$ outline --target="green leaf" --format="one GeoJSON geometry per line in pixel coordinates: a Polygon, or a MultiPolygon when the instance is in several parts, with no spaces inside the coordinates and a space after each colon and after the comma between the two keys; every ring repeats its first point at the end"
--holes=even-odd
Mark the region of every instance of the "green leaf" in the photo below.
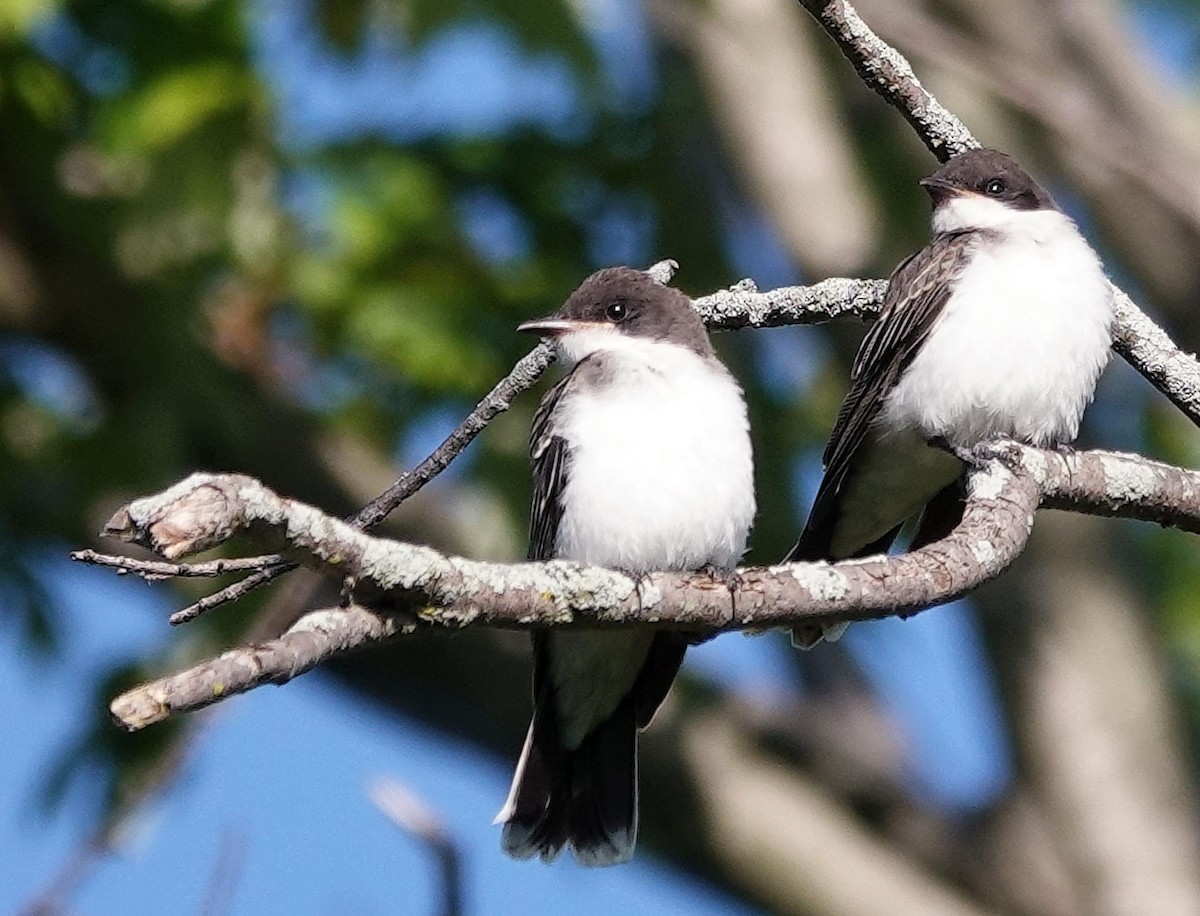
{"type": "Polygon", "coordinates": [[[241,67],[225,61],[209,61],[176,70],[160,77],[138,93],[124,100],[115,113],[111,125],[111,140],[125,147],[140,147],[149,151],[164,150],[203,126],[217,115],[241,108],[251,100],[255,92],[253,78],[241,67]]]}
{"type": "Polygon", "coordinates": [[[28,58],[18,62],[13,68],[13,87],[16,93],[43,124],[53,126],[62,123],[73,108],[72,92],[69,85],[61,73],[41,60],[28,58]]]}
{"type": "Polygon", "coordinates": [[[48,19],[59,5],[55,0],[4,0],[0,5],[0,39],[15,36],[24,37],[33,28],[48,19]]]}

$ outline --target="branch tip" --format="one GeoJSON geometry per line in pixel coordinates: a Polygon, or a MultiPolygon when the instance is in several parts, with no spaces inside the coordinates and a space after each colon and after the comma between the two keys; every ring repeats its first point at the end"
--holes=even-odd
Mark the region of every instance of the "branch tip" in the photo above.
{"type": "Polygon", "coordinates": [[[653,279],[663,285],[668,285],[671,281],[679,268],[678,262],[673,259],[664,259],[647,268],[645,272],[653,279]]]}

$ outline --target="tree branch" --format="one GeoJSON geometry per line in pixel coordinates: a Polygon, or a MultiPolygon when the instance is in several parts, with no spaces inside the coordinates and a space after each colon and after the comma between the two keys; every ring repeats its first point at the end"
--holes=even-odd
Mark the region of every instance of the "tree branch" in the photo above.
{"type": "Polygon", "coordinates": [[[1196,424],[1200,426],[1200,365],[1195,356],[1179,349],[1168,334],[1135,305],[1126,294],[1118,289],[1116,293],[1116,312],[1113,333],[1113,348],[1148,381],[1168,398],[1196,424]]]}
{"type": "Polygon", "coordinates": [[[761,328],[800,324],[817,324],[847,316],[869,321],[878,315],[888,284],[886,280],[830,278],[810,286],[785,287],[766,292],[759,292],[754,282],[748,278],[730,288],[694,300],[694,304],[709,330],[723,331],[745,328],[761,328]]]}
{"type": "Polygon", "coordinates": [[[861,18],[851,4],[842,0],[799,0],[832,38],[866,84],[899,110],[933,154],[943,162],[956,155],[981,145],[961,120],[941,105],[921,84],[908,61],[894,48],[878,36],[861,18]]]}
{"type": "Polygon", "coordinates": [[[344,578],[354,599],[352,605],[310,612],[278,639],[235,649],[183,672],[139,687],[114,700],[111,709],[119,724],[132,730],[267,683],[283,683],[334,655],[428,627],[461,628],[474,625],[529,629],[551,626],[608,627],[646,624],[710,634],[720,631],[908,615],[953,599],[1000,574],[1023,550],[1038,504],[1101,515],[1137,518],[1200,533],[1200,474],[1134,456],[1103,452],[1056,452],[1005,442],[990,444],[974,454],[963,521],[947,538],[907,554],[836,563],[806,563],[740,569],[731,585],[698,573],[649,573],[638,582],[621,572],[569,562],[498,564],[445,556],[432,548],[376,538],[304,504],[281,498],[257,481],[241,475],[194,475],[163,493],[133,502],[113,515],[108,533],[153,549],[171,559],[216,545],[241,530],[258,539],[286,543],[289,555],[331,577],[344,578]]]}
{"type": "MultiPolygon", "coordinates": [[[[506,411],[518,395],[532,387],[555,359],[553,348],[540,341],[526,356],[522,357],[436,449],[415,468],[401,475],[389,489],[362,508],[349,522],[357,528],[366,529],[374,527],[405,501],[438,476],[500,414],[506,411]]],[[[169,621],[173,626],[187,623],[211,609],[236,600],[294,568],[282,555],[274,554],[239,560],[241,569],[251,568],[255,570],[251,575],[172,614],[169,621]]],[[[151,564],[127,558],[116,558],[85,551],[72,554],[72,558],[86,562],[117,567],[126,572],[134,572],[151,579],[167,575],[151,564]]],[[[678,269],[677,261],[665,259],[649,267],[645,272],[661,283],[668,284],[678,269]]],[[[187,568],[174,574],[181,576],[219,575],[208,570],[222,561],[187,568]]],[[[227,565],[221,572],[231,571],[227,565]]]]}
{"type": "MultiPolygon", "coordinates": [[[[130,729],[268,682],[282,683],[334,654],[428,625],[459,627],[474,623],[502,626],[613,625],[637,621],[709,631],[860,619],[910,613],[959,596],[1002,571],[1021,552],[1039,502],[1086,512],[1141,518],[1197,532],[1196,474],[1131,456],[1042,452],[1012,444],[988,458],[969,475],[970,500],[962,522],[948,538],[906,555],[830,565],[820,563],[742,570],[733,590],[702,576],[651,574],[638,583],[619,573],[562,562],[505,566],[446,557],[428,548],[373,539],[361,533],[444,469],[489,422],[538,379],[553,357],[549,348],[539,343],[432,455],[346,524],[278,496],[246,477],[196,475],[158,497],[138,501],[115,515],[106,533],[147,544],[172,559],[221,543],[236,529],[248,528],[287,544],[290,554],[325,572],[346,577],[358,601],[391,608],[373,611],[363,604],[309,614],[276,641],[233,651],[182,674],[137,689],[113,701],[113,714],[130,729]]],[[[845,0],[802,0],[871,87],[902,112],[939,160],[979,145],[966,127],[923,88],[905,59],[871,31],[845,0]]],[[[846,313],[863,318],[877,311],[886,290],[886,281],[832,279],[816,285],[759,293],[750,281],[696,301],[713,330],[821,322],[846,313]]],[[[1113,346],[1193,420],[1200,424],[1200,366],[1114,286],[1117,307],[1113,346]]],[[[173,616],[179,623],[289,569],[283,554],[262,557],[265,569],[173,616]]],[[[675,270],[674,262],[662,262],[650,271],[666,283],[675,270]]]]}
{"type": "Polygon", "coordinates": [[[89,548],[70,552],[70,559],[87,564],[102,566],[114,569],[121,575],[135,573],[147,581],[175,578],[197,578],[216,577],[242,571],[260,571],[263,557],[256,557],[229,559],[225,558],[199,563],[169,563],[125,556],[102,554],[89,548]]]}

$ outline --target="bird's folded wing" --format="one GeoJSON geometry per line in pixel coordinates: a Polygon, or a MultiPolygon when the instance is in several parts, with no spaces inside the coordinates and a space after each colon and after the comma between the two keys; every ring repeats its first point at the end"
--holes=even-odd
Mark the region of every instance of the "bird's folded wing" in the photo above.
{"type": "Polygon", "coordinates": [[[842,404],[823,457],[825,472],[803,533],[787,560],[832,559],[827,555],[838,516],[838,498],[860,448],[885,399],[905,371],[941,315],[956,279],[964,264],[974,240],[974,233],[949,233],[937,235],[928,246],[903,261],[892,274],[880,317],[865,336],[851,369],[851,388],[842,404]]]}
{"type": "Polygon", "coordinates": [[[552,421],[564,394],[570,390],[576,375],[572,371],[546,393],[536,410],[531,430],[530,447],[533,481],[528,558],[536,562],[554,558],[558,528],[564,511],[564,496],[569,468],[569,445],[566,439],[554,433],[555,425],[552,421]]]}

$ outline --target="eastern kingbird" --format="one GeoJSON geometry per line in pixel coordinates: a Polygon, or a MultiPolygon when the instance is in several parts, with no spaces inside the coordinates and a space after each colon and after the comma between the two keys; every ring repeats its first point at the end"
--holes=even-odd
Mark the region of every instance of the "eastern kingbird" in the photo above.
{"type": "MultiPolygon", "coordinates": [[[[913,548],[944,536],[962,518],[962,462],[934,443],[969,448],[991,437],[1010,437],[1040,447],[1072,442],[1110,352],[1114,299],[1097,255],[1049,195],[1006,154],[982,148],[958,156],[921,183],[932,199],[933,240],[894,270],[880,316],[863,341],[851,370],[851,383],[824,454],[825,473],[805,528],[787,560],[837,560],[886,552],[906,520],[922,512],[913,548]]],[[[807,649],[825,637],[836,638],[845,627],[793,627],[793,643],[807,649]]]]}
{"type": "MultiPolygon", "coordinates": [[[[570,371],[540,402],[530,435],[534,484],[529,555],[532,560],[566,558],[622,570],[634,576],[654,570],[732,570],[743,552],[755,510],[752,457],[746,408],[740,387],[714,353],[704,327],[687,296],[634,269],[609,268],[590,275],[555,314],[518,327],[550,338],[570,371]]],[[[688,643],[686,634],[643,627],[629,630],[547,630],[534,633],[534,714],[508,799],[495,820],[504,823],[502,846],[513,857],[553,860],[565,845],[585,865],[617,864],[632,858],[637,832],[637,732],[648,724],[674,680],[688,643]]]]}

